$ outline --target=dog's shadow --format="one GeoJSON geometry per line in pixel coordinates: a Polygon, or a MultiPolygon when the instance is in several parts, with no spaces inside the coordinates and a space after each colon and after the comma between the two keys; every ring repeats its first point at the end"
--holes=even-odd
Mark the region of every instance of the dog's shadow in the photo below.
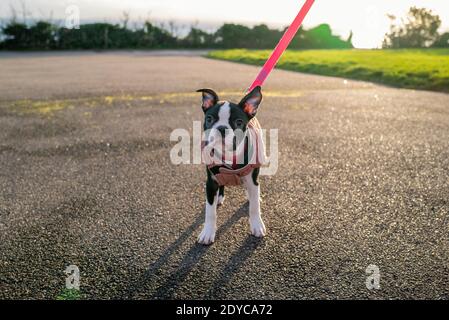
{"type": "MultiPolygon", "coordinates": [[[[131,286],[126,294],[126,298],[133,299],[136,295],[141,294],[152,299],[168,299],[172,298],[177,289],[184,281],[209,249],[209,247],[196,243],[194,243],[184,255],[176,270],[173,272],[164,280],[157,287],[149,296],[141,292],[146,289],[144,284],[154,281],[155,277],[166,264],[172,255],[179,250],[182,245],[201,225],[205,216],[201,214],[180,236],[177,240],[172,243],[163,253],[131,286]]],[[[221,271],[219,276],[212,285],[208,291],[204,294],[204,298],[216,298],[220,291],[230,280],[233,274],[235,274],[263,241],[262,239],[248,235],[237,251],[233,253],[228,262],[221,271]]],[[[246,202],[222,225],[218,228],[216,238],[217,240],[239,220],[248,215],[248,202],[246,202]]]]}

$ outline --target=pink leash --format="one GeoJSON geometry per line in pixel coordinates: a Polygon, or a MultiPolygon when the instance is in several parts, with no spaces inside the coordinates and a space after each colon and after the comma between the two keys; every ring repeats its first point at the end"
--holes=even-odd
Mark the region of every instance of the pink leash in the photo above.
{"type": "Polygon", "coordinates": [[[296,17],[288,29],[287,29],[269,58],[266,62],[255,80],[249,89],[249,92],[253,90],[257,86],[262,86],[264,82],[273,69],[299,29],[303,21],[310,9],[314,2],[314,0],[306,0],[305,4],[304,4],[296,17]]]}

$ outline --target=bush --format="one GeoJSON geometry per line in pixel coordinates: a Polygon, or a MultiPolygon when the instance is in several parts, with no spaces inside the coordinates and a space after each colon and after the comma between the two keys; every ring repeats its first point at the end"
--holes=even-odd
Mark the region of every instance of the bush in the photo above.
{"type": "MultiPolygon", "coordinates": [[[[61,27],[42,21],[30,26],[12,21],[2,28],[4,39],[0,44],[4,49],[19,50],[78,49],[115,49],[138,48],[142,49],[185,48],[237,48],[264,49],[274,48],[284,31],[269,28],[263,24],[250,28],[239,24],[225,24],[213,33],[208,33],[193,26],[186,37],[179,39],[166,30],[147,22],[141,28],[133,30],[117,25],[105,23],[82,24],[79,29],[69,29],[61,27]]],[[[333,35],[329,25],[324,24],[310,30],[301,29],[291,44],[293,48],[352,48],[351,38],[345,41],[333,35]]]]}

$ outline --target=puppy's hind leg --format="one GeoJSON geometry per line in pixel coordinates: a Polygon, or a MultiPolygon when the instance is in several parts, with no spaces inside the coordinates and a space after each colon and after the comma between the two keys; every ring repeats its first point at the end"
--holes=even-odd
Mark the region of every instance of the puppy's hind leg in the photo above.
{"type": "Polygon", "coordinates": [[[261,217],[260,204],[260,187],[257,181],[258,175],[258,169],[254,169],[252,174],[247,176],[243,177],[243,181],[246,188],[248,194],[249,204],[249,220],[251,232],[254,236],[259,237],[263,237],[266,233],[266,229],[263,221],[261,217]]]}
{"type": "Polygon", "coordinates": [[[224,190],[224,186],[220,186],[219,188],[218,201],[217,205],[219,206],[223,205],[225,199],[224,190]]]}

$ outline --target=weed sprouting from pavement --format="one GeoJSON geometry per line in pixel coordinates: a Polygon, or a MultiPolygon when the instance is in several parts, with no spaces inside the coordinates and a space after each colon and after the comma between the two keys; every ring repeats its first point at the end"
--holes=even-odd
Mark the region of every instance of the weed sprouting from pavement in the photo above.
{"type": "Polygon", "coordinates": [[[64,289],[56,298],[56,300],[80,300],[81,298],[81,294],[79,290],[73,289],[64,289]]]}

